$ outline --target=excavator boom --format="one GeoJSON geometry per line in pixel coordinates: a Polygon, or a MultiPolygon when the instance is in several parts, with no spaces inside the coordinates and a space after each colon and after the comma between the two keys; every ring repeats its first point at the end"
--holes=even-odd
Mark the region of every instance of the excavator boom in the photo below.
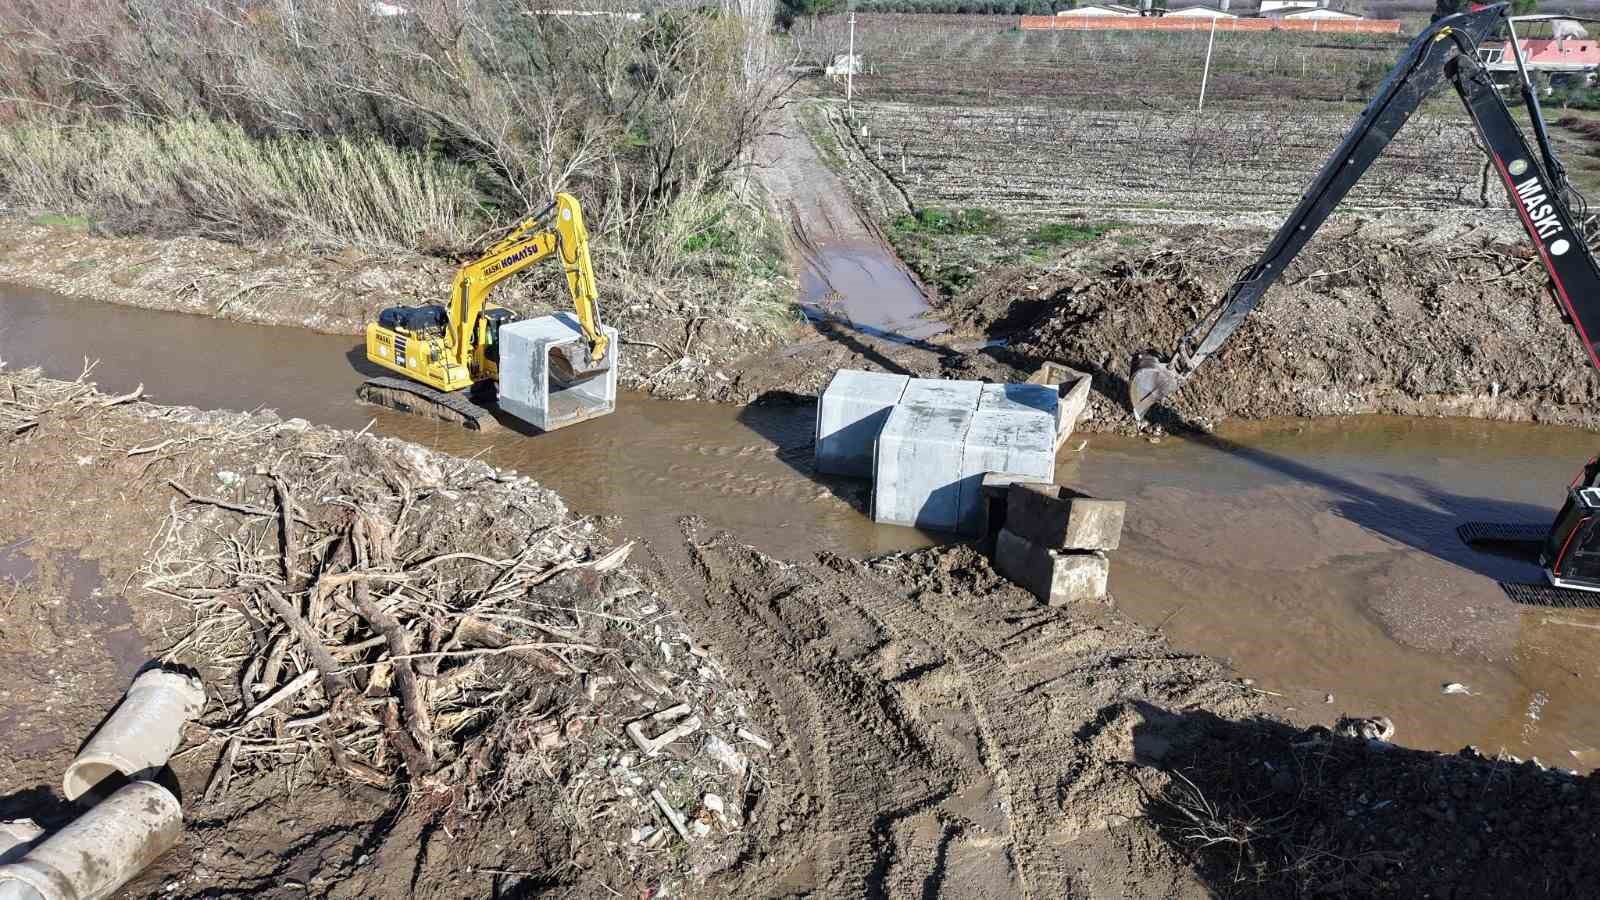
{"type": "Polygon", "coordinates": [[[1169,361],[1147,352],[1135,355],[1129,380],[1129,402],[1136,419],[1142,420],[1148,409],[1176,391],[1239,327],[1331,213],[1442,78],[1448,78],[1458,92],[1551,279],[1556,294],[1593,363],[1600,368],[1600,352],[1592,338],[1600,338],[1600,270],[1565,200],[1567,188],[1564,170],[1551,152],[1534,91],[1525,76],[1521,89],[1540,148],[1536,156],[1492,80],[1479,63],[1476,50],[1480,41],[1508,20],[1506,3],[1440,19],[1414,40],[1259,259],[1241,274],[1216,308],[1182,339],[1169,361]]]}

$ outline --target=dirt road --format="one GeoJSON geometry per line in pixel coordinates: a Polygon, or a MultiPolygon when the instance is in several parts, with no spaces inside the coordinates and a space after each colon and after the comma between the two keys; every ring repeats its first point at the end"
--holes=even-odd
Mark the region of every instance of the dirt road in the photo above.
{"type": "Polygon", "coordinates": [[[860,214],[841,178],[832,170],[802,124],[802,101],[793,101],[783,110],[774,130],[763,139],[756,153],[758,176],[787,225],[801,280],[800,301],[813,316],[842,319],[871,336],[894,335],[912,339],[928,338],[944,330],[943,323],[922,317],[930,309],[921,287],[889,249],[871,219],[860,214]]]}

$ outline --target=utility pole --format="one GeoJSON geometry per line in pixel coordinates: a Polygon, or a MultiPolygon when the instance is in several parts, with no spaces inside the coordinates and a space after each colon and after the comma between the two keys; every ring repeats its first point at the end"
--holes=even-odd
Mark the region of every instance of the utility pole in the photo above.
{"type": "Polygon", "coordinates": [[[848,23],[849,28],[848,47],[846,59],[846,87],[847,113],[853,122],[853,72],[855,65],[854,42],[855,14],[853,2],[850,8],[848,23]]]}
{"type": "Polygon", "coordinates": [[[1199,100],[1197,104],[1197,113],[1202,112],[1212,54],[1218,16],[1213,16],[1207,47],[1200,90],[1199,100]]]}

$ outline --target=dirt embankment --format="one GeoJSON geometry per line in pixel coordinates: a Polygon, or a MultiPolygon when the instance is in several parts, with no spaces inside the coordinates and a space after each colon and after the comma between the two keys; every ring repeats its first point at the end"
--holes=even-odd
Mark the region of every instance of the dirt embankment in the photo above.
{"type": "MultiPolygon", "coordinates": [[[[1580,344],[1550,298],[1542,268],[1524,246],[1441,232],[1420,240],[1394,233],[1344,229],[1320,236],[1267,294],[1259,309],[1155,421],[1207,426],[1221,419],[1383,413],[1465,416],[1595,426],[1597,389],[1580,344]]],[[[999,370],[1030,371],[1047,359],[1095,373],[1097,428],[1126,426],[1125,383],[1131,354],[1150,347],[1169,354],[1181,336],[1219,303],[1233,279],[1257,254],[1266,236],[1252,232],[1200,236],[1189,230],[1145,253],[1123,255],[1079,270],[1063,266],[1048,272],[1004,273],[956,301],[946,313],[970,333],[1008,340],[1006,347],[980,351],[999,370]]]]}
{"type": "MultiPolygon", "coordinates": [[[[247,247],[194,237],[157,238],[105,236],[77,226],[32,224],[8,217],[0,235],[0,281],[90,300],[268,325],[304,328],[324,333],[360,335],[384,306],[446,303],[457,268],[448,260],[415,254],[319,253],[265,245],[247,247]]],[[[626,387],[669,398],[743,401],[749,398],[734,386],[743,369],[732,365],[741,356],[779,344],[785,335],[764,324],[744,321],[734,314],[716,273],[697,273],[669,281],[615,280],[600,272],[604,320],[624,335],[620,379],[626,387]]],[[[530,317],[569,310],[567,289],[559,269],[546,267],[500,285],[492,299],[530,317]]]]}

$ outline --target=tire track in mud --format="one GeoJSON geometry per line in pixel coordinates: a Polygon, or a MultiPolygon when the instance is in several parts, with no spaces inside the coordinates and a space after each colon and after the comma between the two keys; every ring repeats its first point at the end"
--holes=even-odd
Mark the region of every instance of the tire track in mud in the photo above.
{"type": "Polygon", "coordinates": [[[1171,889],[1141,881],[1150,836],[1141,830],[1145,796],[1134,776],[1134,729],[1145,721],[1136,701],[1174,710],[1200,702],[1217,709],[1241,703],[1220,664],[1170,651],[1162,640],[1101,608],[1052,609],[1003,581],[969,548],[945,548],[866,563],[824,553],[811,563],[769,558],[724,533],[701,541],[689,526],[685,606],[718,655],[745,678],[776,750],[753,761],[768,789],[749,817],[741,865],[709,883],[724,896],[1009,897],[1048,898],[1097,895],[1116,885],[1171,889]],[[1099,879],[1107,867],[1131,870],[1112,884],[1099,879]],[[1097,859],[1100,875],[1086,874],[1086,859],[1097,859]]]}

